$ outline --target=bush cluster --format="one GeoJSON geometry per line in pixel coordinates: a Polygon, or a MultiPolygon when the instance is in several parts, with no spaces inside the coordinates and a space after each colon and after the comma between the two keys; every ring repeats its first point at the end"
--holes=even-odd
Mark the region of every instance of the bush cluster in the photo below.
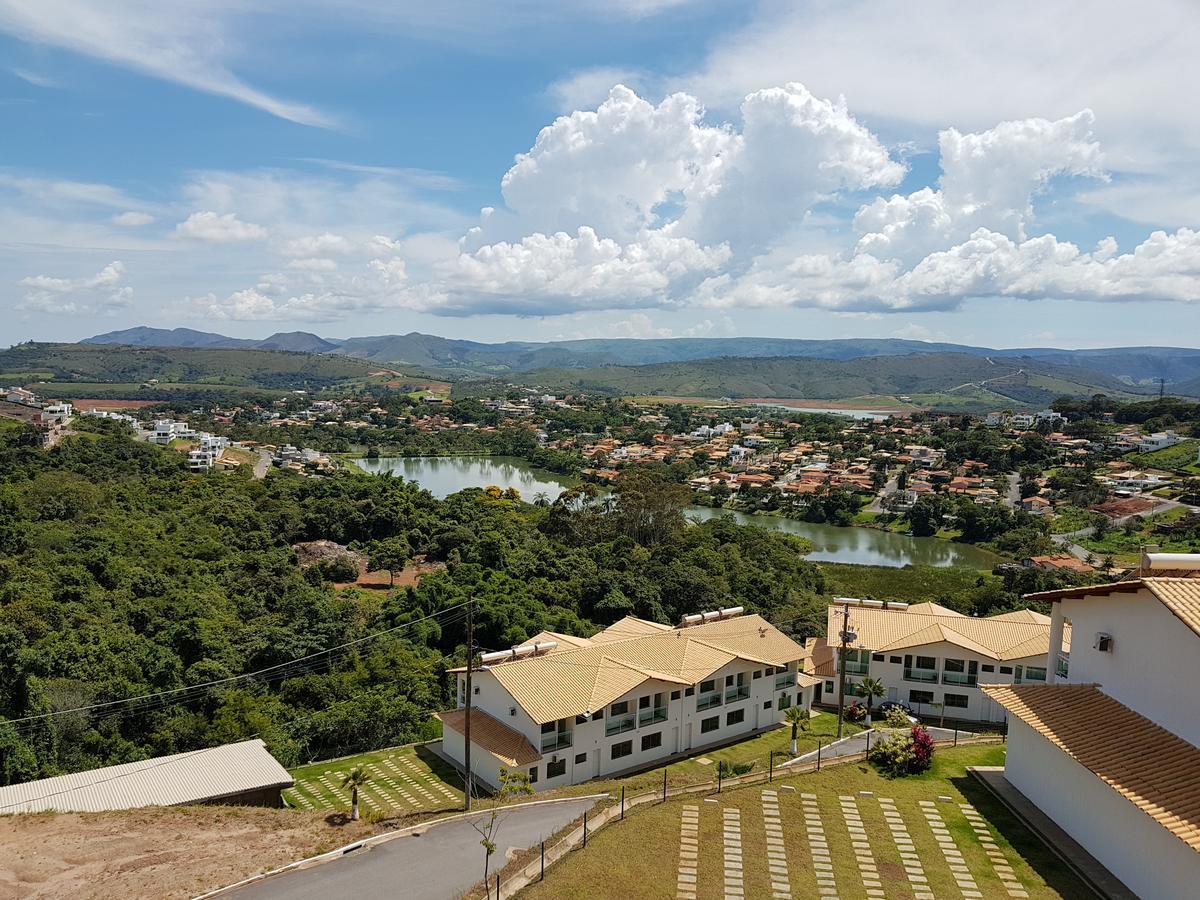
{"type": "Polygon", "coordinates": [[[867,759],[890,777],[902,777],[921,773],[930,769],[934,748],[933,741],[928,732],[920,725],[913,725],[907,734],[896,734],[878,741],[871,749],[867,759]]]}

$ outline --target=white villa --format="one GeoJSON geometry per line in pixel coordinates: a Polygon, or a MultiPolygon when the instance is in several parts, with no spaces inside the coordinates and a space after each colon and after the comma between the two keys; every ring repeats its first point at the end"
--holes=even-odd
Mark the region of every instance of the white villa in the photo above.
{"type": "Polygon", "coordinates": [[[1189,688],[1200,674],[1200,555],[1152,554],[1145,555],[1138,576],[1126,581],[1031,595],[1052,602],[1052,633],[1061,634],[1069,621],[1077,637],[1065,677],[1051,676],[1048,684],[983,687],[990,698],[1008,711],[1010,724],[1004,778],[1140,898],[1163,900],[1196,896],[1200,878],[1200,695],[1189,688]]]}
{"type": "MultiPolygon", "coordinates": [[[[984,722],[1003,722],[1007,715],[1003,707],[980,691],[979,684],[1044,684],[1047,679],[1047,658],[1051,629],[1051,618],[1027,609],[984,618],[970,617],[935,603],[883,605],[880,601],[841,598],[828,608],[826,637],[809,642],[810,655],[806,671],[820,678],[817,701],[837,705],[837,654],[846,606],[849,610],[849,631],[855,635],[846,652],[844,704],[860,701],[854,687],[865,677],[881,678],[887,691],[886,700],[902,702],[921,714],[942,714],[948,719],[984,722]]],[[[1069,648],[1069,628],[1064,639],[1069,648]]]]}
{"type": "MultiPolygon", "coordinates": [[[[799,672],[805,650],[758,615],[742,615],[740,607],[692,616],[676,627],[627,616],[589,639],[544,631],[513,650],[484,654],[481,668],[473,673],[471,729],[472,767],[477,779],[495,788],[503,770],[522,770],[538,791],[656,765],[675,755],[735,740],[777,726],[787,706],[810,707],[815,679],[799,672]]],[[[458,669],[458,708],[438,715],[443,723],[443,753],[460,766],[464,763],[466,672],[458,669]]]]}

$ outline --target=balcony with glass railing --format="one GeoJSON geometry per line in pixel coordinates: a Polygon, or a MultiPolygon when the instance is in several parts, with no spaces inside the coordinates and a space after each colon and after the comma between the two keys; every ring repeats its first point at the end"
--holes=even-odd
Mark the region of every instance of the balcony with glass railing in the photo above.
{"type": "Polygon", "coordinates": [[[620,734],[632,730],[636,727],[636,717],[634,713],[624,713],[626,714],[613,715],[608,718],[606,722],[606,736],[610,736],[620,734]]]}
{"type": "Polygon", "coordinates": [[[1014,677],[1014,684],[1029,683],[1046,683],[1046,669],[1042,668],[1026,667],[1024,671],[1021,675],[1014,677]]]}
{"type": "Polygon", "coordinates": [[[926,683],[936,683],[939,679],[938,672],[934,670],[918,669],[906,667],[903,671],[903,676],[904,680],[926,683]]]}
{"type": "Polygon", "coordinates": [[[543,753],[552,752],[563,749],[568,748],[572,746],[572,736],[571,732],[558,732],[555,733],[543,735],[541,741],[541,749],[543,753]]]}
{"type": "Polygon", "coordinates": [[[865,675],[869,674],[869,662],[860,662],[845,660],[845,673],[848,675],[865,675]]]}
{"type": "Polygon", "coordinates": [[[658,707],[643,709],[639,711],[639,726],[643,726],[666,721],[667,717],[667,709],[664,705],[663,707],[658,707]]]}
{"type": "Polygon", "coordinates": [[[720,691],[697,695],[696,706],[697,711],[701,711],[722,705],[722,697],[720,691]]]}
{"type": "Polygon", "coordinates": [[[796,673],[788,671],[783,673],[777,674],[775,678],[775,690],[782,690],[794,686],[796,682],[796,673]]]}
{"type": "Polygon", "coordinates": [[[977,686],[978,679],[976,674],[960,673],[947,671],[942,673],[942,683],[946,684],[968,686],[977,686]]]}
{"type": "Polygon", "coordinates": [[[725,692],[725,702],[730,703],[737,702],[748,698],[750,691],[748,685],[736,685],[727,688],[725,692]]]}

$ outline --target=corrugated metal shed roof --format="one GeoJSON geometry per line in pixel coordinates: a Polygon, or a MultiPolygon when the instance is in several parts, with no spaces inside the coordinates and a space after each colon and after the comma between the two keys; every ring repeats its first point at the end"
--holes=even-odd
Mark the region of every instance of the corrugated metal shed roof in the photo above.
{"type": "Polygon", "coordinates": [[[262,739],[246,741],[44,779],[0,788],[0,813],[57,811],[90,812],[118,810],[150,806],[168,806],[208,801],[259,790],[290,787],[294,783],[292,778],[267,750],[262,739]]]}
{"type": "Polygon", "coordinates": [[[981,690],[1052,743],[1196,851],[1200,853],[1200,791],[1193,774],[1200,770],[1199,749],[1100,691],[1096,685],[1079,684],[1033,685],[981,685],[981,690]]]}

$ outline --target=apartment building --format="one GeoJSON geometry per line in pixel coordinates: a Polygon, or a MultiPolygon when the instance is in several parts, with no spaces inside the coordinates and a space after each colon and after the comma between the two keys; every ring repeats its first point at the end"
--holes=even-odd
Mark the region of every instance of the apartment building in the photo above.
{"type": "Polygon", "coordinates": [[[1052,591],[1030,597],[1052,603],[1052,643],[1070,626],[1077,637],[1067,666],[1051,673],[1047,684],[985,685],[982,691],[1008,711],[1010,726],[1003,778],[1109,870],[1134,895],[1151,900],[1195,896],[1200,882],[1200,695],[1190,689],[1200,668],[1200,555],[1147,554],[1134,577],[1122,582],[1052,591]]]}
{"type": "MultiPolygon", "coordinates": [[[[852,636],[846,651],[844,703],[857,700],[856,685],[866,676],[882,680],[887,693],[884,699],[904,703],[921,714],[943,715],[947,719],[982,722],[1003,722],[1007,716],[1003,707],[978,689],[980,684],[1045,684],[1047,677],[1047,654],[1050,643],[1051,618],[1027,609],[985,618],[970,617],[935,603],[884,605],[879,601],[842,598],[828,608],[826,637],[811,641],[807,671],[820,679],[816,701],[836,705],[839,638],[844,627],[852,636]]],[[[1064,637],[1069,647],[1070,629],[1064,637]]]]}
{"type": "MultiPolygon", "coordinates": [[[[473,770],[482,782],[497,787],[502,771],[516,768],[528,774],[534,790],[543,790],[656,765],[670,757],[735,740],[778,725],[788,706],[810,707],[815,679],[800,672],[805,650],[758,615],[744,615],[736,608],[691,616],[675,627],[628,616],[588,639],[544,631],[509,651],[483,655],[481,668],[473,673],[471,742],[473,770]]],[[[458,708],[439,714],[443,724],[443,752],[460,766],[464,763],[466,686],[464,670],[458,670],[458,708]]]]}

